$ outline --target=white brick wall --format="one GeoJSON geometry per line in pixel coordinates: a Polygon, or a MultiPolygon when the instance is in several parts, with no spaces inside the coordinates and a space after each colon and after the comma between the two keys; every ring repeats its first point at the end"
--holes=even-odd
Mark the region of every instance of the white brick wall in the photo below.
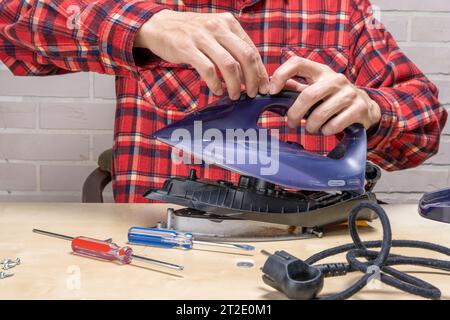
{"type": "MultiPolygon", "coordinates": [[[[114,111],[114,82],[112,77],[84,73],[62,76],[39,78],[14,77],[0,64],[0,201],[79,201],[82,182],[88,174],[95,166],[98,155],[111,146],[114,111]]],[[[377,5],[382,9],[381,20],[395,36],[401,46],[438,86],[441,91],[440,100],[450,111],[450,0],[373,0],[373,4],[377,5]]],[[[382,180],[377,188],[380,198],[392,202],[407,202],[416,201],[422,192],[450,186],[450,123],[445,130],[440,154],[418,168],[396,173],[385,173],[382,180]]],[[[111,189],[108,187],[106,198],[111,201],[111,189]]]]}
{"type": "MultiPolygon", "coordinates": [[[[113,78],[85,73],[41,78],[21,77],[13,77],[3,66],[0,72],[0,201],[80,201],[82,183],[89,173],[95,168],[98,155],[104,150],[111,147],[115,107],[113,78]]],[[[107,188],[105,200],[112,201],[112,192],[110,187],[107,188]]]]}

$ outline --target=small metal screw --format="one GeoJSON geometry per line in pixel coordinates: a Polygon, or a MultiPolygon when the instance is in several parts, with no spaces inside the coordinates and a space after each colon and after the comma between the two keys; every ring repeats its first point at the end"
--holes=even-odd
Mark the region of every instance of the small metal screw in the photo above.
{"type": "Polygon", "coordinates": [[[14,275],[13,273],[9,273],[5,272],[1,271],[3,272],[0,272],[0,279],[4,279],[8,277],[12,277],[14,275]]]}
{"type": "Polygon", "coordinates": [[[159,221],[156,226],[156,228],[161,229],[166,229],[166,222],[160,221],[159,221]]]}
{"type": "Polygon", "coordinates": [[[308,228],[307,231],[309,233],[316,236],[316,237],[321,238],[323,237],[323,231],[321,229],[317,228],[308,228]]]}
{"type": "Polygon", "coordinates": [[[254,265],[254,263],[249,261],[239,261],[237,264],[238,267],[247,268],[252,268],[254,265]]]}
{"type": "Polygon", "coordinates": [[[311,232],[319,238],[322,238],[323,237],[323,233],[322,231],[318,231],[315,230],[311,232]]]}
{"type": "Polygon", "coordinates": [[[16,267],[18,264],[19,266],[21,262],[20,258],[16,258],[15,260],[11,260],[6,258],[2,260],[1,265],[1,266],[3,270],[7,270],[16,267]]]}

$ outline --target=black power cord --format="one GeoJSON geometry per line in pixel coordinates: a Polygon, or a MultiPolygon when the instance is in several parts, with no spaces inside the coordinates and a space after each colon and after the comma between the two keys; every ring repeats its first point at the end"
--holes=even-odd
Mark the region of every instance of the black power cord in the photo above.
{"type": "Polygon", "coordinates": [[[353,243],[331,248],[318,253],[303,261],[284,251],[278,251],[268,258],[262,269],[264,282],[294,299],[347,299],[365,287],[373,277],[379,275],[379,280],[388,285],[409,293],[431,299],[440,299],[441,293],[439,289],[427,282],[393,268],[394,265],[414,265],[450,271],[450,261],[390,254],[391,247],[404,247],[426,249],[450,256],[450,248],[427,242],[411,240],[392,240],[391,226],[387,215],[383,208],[377,204],[370,202],[361,202],[352,209],[349,215],[348,226],[353,243]],[[362,242],[357,229],[357,221],[358,213],[363,209],[372,210],[380,220],[383,232],[383,239],[379,241],[372,241],[362,242]],[[343,292],[326,296],[318,296],[323,286],[324,278],[329,277],[341,276],[354,271],[362,272],[363,276],[343,292]],[[325,258],[346,252],[346,263],[313,264],[325,258]],[[373,251],[368,248],[381,248],[380,251],[373,251]],[[357,258],[365,258],[367,262],[362,262],[357,258]]]}

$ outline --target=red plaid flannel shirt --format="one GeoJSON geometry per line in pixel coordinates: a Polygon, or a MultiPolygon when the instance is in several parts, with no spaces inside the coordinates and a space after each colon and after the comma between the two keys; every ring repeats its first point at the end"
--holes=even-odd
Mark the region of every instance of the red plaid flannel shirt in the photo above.
{"type": "MultiPolygon", "coordinates": [[[[256,45],[270,74],[291,56],[296,55],[329,65],[335,71],[346,75],[351,82],[367,91],[371,98],[379,104],[383,115],[378,129],[369,135],[368,158],[388,171],[417,166],[437,152],[440,134],[448,115],[438,102],[438,90],[400,50],[391,35],[373,17],[368,0],[232,0],[228,1],[184,0],[147,1],[141,0],[0,0],[0,58],[15,75],[24,76],[37,75],[42,76],[81,71],[92,71],[116,76],[117,111],[115,125],[113,187],[117,202],[144,202],[142,194],[150,188],[161,186],[167,175],[186,175],[190,167],[172,164],[170,149],[150,138],[154,131],[185,116],[186,112],[202,107],[216,100],[194,69],[188,66],[172,64],[158,59],[144,50],[132,50],[137,29],[154,14],[164,8],[182,11],[211,12],[230,12],[234,14],[256,45]]],[[[329,152],[337,142],[336,138],[309,134],[301,127],[296,130],[289,129],[284,119],[272,114],[266,114],[260,120],[263,126],[280,129],[281,138],[300,143],[308,150],[321,153],[329,152]]],[[[235,180],[238,175],[213,167],[197,167],[200,176],[210,179],[235,180]]]]}

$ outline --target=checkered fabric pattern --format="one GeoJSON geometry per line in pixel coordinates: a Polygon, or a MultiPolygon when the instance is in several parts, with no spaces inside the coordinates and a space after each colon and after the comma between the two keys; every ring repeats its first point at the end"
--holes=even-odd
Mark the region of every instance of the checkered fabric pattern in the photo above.
{"type": "MultiPolygon", "coordinates": [[[[396,170],[417,166],[438,151],[440,133],[448,116],[439,103],[437,89],[399,49],[394,39],[373,16],[369,1],[363,0],[240,0],[221,1],[191,0],[171,0],[157,1],[133,0],[0,0],[0,58],[15,75],[24,76],[36,75],[43,76],[82,71],[92,71],[116,76],[117,109],[115,127],[113,186],[116,202],[146,202],[142,194],[150,188],[160,187],[168,175],[186,175],[191,167],[196,167],[200,177],[236,181],[238,175],[216,167],[175,165],[171,160],[171,150],[152,139],[152,132],[184,117],[186,113],[205,106],[217,100],[208,89],[195,70],[189,66],[168,63],[157,58],[148,51],[133,49],[133,41],[139,27],[161,9],[202,12],[232,12],[254,42],[270,75],[286,60],[296,55],[329,65],[334,70],[345,75],[351,82],[365,90],[381,107],[382,119],[378,128],[369,134],[368,159],[388,170],[396,170]]],[[[265,113],[260,120],[262,126],[279,129],[282,139],[300,143],[308,150],[322,154],[331,150],[337,143],[337,138],[306,133],[303,125],[295,130],[287,128],[285,119],[271,113],[265,113]]]]}

